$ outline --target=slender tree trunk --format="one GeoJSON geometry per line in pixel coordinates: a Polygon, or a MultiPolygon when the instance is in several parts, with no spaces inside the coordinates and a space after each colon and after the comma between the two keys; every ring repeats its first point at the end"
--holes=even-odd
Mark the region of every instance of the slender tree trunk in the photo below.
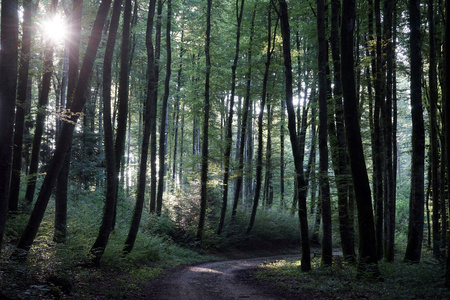
{"type": "MultiPolygon", "coordinates": [[[[72,12],[70,20],[70,26],[72,34],[72,38],[70,42],[66,42],[66,45],[69,57],[69,66],[67,84],[67,100],[65,104],[65,109],[69,109],[72,103],[74,92],[78,78],[79,60],[79,53],[81,34],[81,25],[83,1],[81,0],[74,0],[72,12]]],[[[69,174],[71,145],[70,145],[65,157],[57,182],[55,194],[55,225],[54,242],[64,242],[66,237],[67,210],[68,186],[68,178],[69,174]]],[[[69,111],[65,111],[66,114],[69,111]]]]}
{"type": "Polygon", "coordinates": [[[352,175],[358,213],[359,241],[359,276],[366,275],[380,276],[377,264],[376,241],[372,207],[370,186],[366,168],[360,130],[354,73],[353,42],[353,34],[355,22],[355,0],[343,0],[342,8],[341,45],[341,65],[342,89],[344,100],[344,112],[347,144],[349,153],[351,171],[352,175]]]}
{"type": "Polygon", "coordinates": [[[423,114],[421,85],[422,63],[421,48],[420,17],[420,0],[410,0],[410,26],[411,30],[410,41],[411,79],[411,106],[412,128],[412,146],[411,179],[410,212],[408,231],[408,241],[404,261],[419,262],[421,257],[422,242],[423,238],[424,214],[424,167],[425,145],[425,138],[423,114]]]}
{"type": "MultiPolygon", "coordinates": [[[[41,87],[38,104],[38,109],[36,117],[36,125],[33,139],[32,150],[29,172],[29,179],[27,183],[26,195],[25,196],[27,203],[32,204],[36,186],[36,182],[38,175],[39,157],[43,133],[44,133],[45,120],[46,116],[46,107],[48,103],[48,99],[53,71],[53,53],[54,47],[53,42],[50,38],[46,43],[44,54],[43,71],[41,87]]],[[[52,0],[50,11],[52,16],[55,13],[58,0],[52,0]]]]}
{"type": "Polygon", "coordinates": [[[430,130],[430,137],[431,155],[430,153],[431,169],[432,195],[432,201],[433,211],[432,215],[433,231],[433,244],[432,248],[434,257],[440,257],[440,196],[438,171],[439,167],[439,155],[438,136],[437,131],[438,127],[437,122],[437,114],[438,92],[437,86],[436,53],[436,48],[435,44],[436,40],[435,31],[434,8],[434,0],[428,0],[428,7],[429,39],[429,74],[428,72],[429,80],[429,92],[430,130]]]}
{"type": "Polygon", "coordinates": [[[272,55],[274,50],[274,44],[272,40],[272,9],[269,3],[268,12],[268,24],[267,47],[265,67],[263,81],[261,101],[260,108],[258,116],[258,147],[257,154],[255,186],[255,190],[254,194],[251,214],[249,224],[247,228],[247,234],[249,234],[253,228],[256,216],[257,208],[259,204],[262,182],[262,170],[263,136],[263,123],[264,109],[266,105],[267,93],[267,86],[272,55]]]}
{"type": "Polygon", "coordinates": [[[241,0],[241,3],[239,7],[239,0],[236,0],[235,4],[237,25],[236,34],[235,54],[232,67],[231,89],[230,96],[229,110],[226,129],[225,149],[224,158],[224,173],[222,191],[222,204],[219,225],[217,232],[219,235],[222,232],[224,224],[227,207],[228,197],[228,193],[229,189],[228,187],[230,168],[230,161],[232,145],[232,131],[234,111],[234,102],[236,86],[236,71],[239,57],[240,45],[241,26],[243,13],[244,9],[244,5],[245,1],[241,0]]]}
{"type": "Polygon", "coordinates": [[[303,168],[303,160],[295,126],[295,113],[292,100],[292,69],[290,51],[290,33],[288,13],[287,4],[285,0],[279,0],[279,8],[281,23],[281,29],[283,41],[283,52],[285,72],[286,81],[285,86],[285,97],[288,114],[288,126],[295,166],[299,204],[299,212],[302,246],[301,271],[310,271],[311,267],[310,258],[310,249],[308,233],[308,226],[306,202],[307,185],[305,180],[303,168]]]}
{"type": "Polygon", "coordinates": [[[22,39],[22,45],[20,53],[19,73],[18,77],[17,98],[16,112],[14,126],[14,134],[13,155],[9,203],[9,211],[18,211],[19,196],[22,167],[22,156],[23,142],[25,119],[27,103],[27,88],[29,72],[30,53],[33,21],[32,23],[33,5],[32,0],[23,0],[23,10],[22,39]]]}
{"type": "Polygon", "coordinates": [[[103,217],[97,238],[90,250],[91,260],[95,265],[99,265],[100,261],[108,242],[110,233],[113,227],[114,215],[117,198],[118,172],[118,168],[119,162],[116,160],[111,115],[111,77],[112,61],[119,23],[121,11],[122,0],[114,0],[112,15],[111,19],[103,64],[103,103],[104,125],[105,135],[104,140],[105,146],[106,174],[107,183],[103,217]]]}
{"type": "Polygon", "coordinates": [[[111,0],[103,0],[100,5],[96,16],[88,43],[77,86],[75,90],[71,110],[72,114],[64,124],[61,130],[61,137],[58,141],[37,199],[29,220],[17,246],[18,251],[14,253],[15,256],[19,255],[20,250],[28,252],[34,240],[45,212],[50,197],[63,163],[64,158],[68,148],[72,141],[74,128],[82,110],[86,100],[84,96],[87,89],[94,62],[100,42],[102,36],[102,32],[111,2],[111,0]]]}
{"type": "Polygon", "coordinates": [[[146,37],[147,61],[147,96],[144,105],[144,126],[141,149],[141,155],[139,164],[137,188],[136,193],[136,203],[128,235],[123,250],[124,254],[131,252],[134,246],[139,228],[143,210],[145,193],[148,153],[150,141],[151,129],[151,107],[153,104],[153,99],[154,91],[157,87],[156,76],[157,69],[156,71],[153,37],[153,28],[156,0],[150,0],[147,20],[146,37]]]}
{"type": "Polygon", "coordinates": [[[2,244],[8,209],[12,164],[15,106],[16,102],[17,70],[18,52],[17,48],[18,42],[18,2],[15,0],[6,0],[1,2],[1,38],[0,43],[2,47],[0,54],[0,119],[2,123],[0,130],[0,205],[0,252],[2,244]]]}
{"type": "MultiPolygon", "coordinates": [[[[446,150],[444,155],[446,163],[447,170],[450,170],[450,159],[448,150],[450,146],[450,92],[447,87],[444,91],[444,129],[446,144],[446,150]]],[[[445,85],[443,86],[450,87],[450,51],[448,51],[450,48],[450,22],[445,22],[445,40],[444,53],[445,85]]],[[[445,283],[447,288],[450,288],[450,251],[447,251],[447,257],[445,283]]],[[[446,0],[445,13],[446,20],[450,20],[450,2],[446,0]]],[[[447,172],[445,177],[446,177],[447,182],[450,182],[449,172],[447,172]]],[[[444,207],[442,207],[442,211],[444,211],[444,207]]],[[[450,241],[448,238],[447,241],[450,241]]]]}
{"type": "Polygon", "coordinates": [[[323,227],[322,248],[322,264],[327,265],[332,265],[332,239],[331,226],[331,213],[330,192],[328,176],[328,160],[327,131],[328,117],[327,102],[328,98],[327,87],[327,47],[325,35],[325,7],[324,0],[317,0],[317,21],[318,43],[318,67],[319,71],[318,75],[319,81],[319,152],[320,158],[319,169],[319,175],[320,197],[322,212],[323,227]]]}
{"type": "MultiPolygon", "coordinates": [[[[158,94],[158,90],[156,87],[152,92],[151,116],[150,153],[151,157],[150,158],[150,171],[151,175],[150,182],[150,212],[151,214],[156,212],[157,184],[157,168],[156,164],[157,154],[157,116],[158,94]]],[[[158,0],[157,5],[156,27],[155,30],[154,62],[155,66],[155,83],[157,87],[159,80],[159,67],[161,44],[161,28],[162,6],[163,4],[161,0],[158,0]]]]}
{"type": "Polygon", "coordinates": [[[242,121],[239,145],[238,160],[239,161],[236,182],[236,188],[234,196],[231,217],[231,222],[233,222],[237,212],[237,208],[241,192],[244,179],[244,165],[245,145],[248,138],[247,130],[249,117],[249,111],[251,108],[250,100],[251,92],[252,61],[252,50],[255,25],[256,5],[253,10],[251,21],[250,40],[249,44],[249,48],[247,52],[248,64],[248,70],[246,76],[246,93],[244,101],[242,121]]]}
{"type": "Polygon", "coordinates": [[[158,191],[156,203],[156,212],[159,217],[161,215],[163,199],[164,185],[164,179],[166,167],[165,168],[166,162],[167,141],[166,126],[166,121],[168,113],[168,101],[170,89],[171,65],[171,25],[172,11],[171,0],[167,0],[168,9],[167,12],[166,35],[166,71],[164,87],[164,92],[161,113],[161,119],[159,147],[159,170],[158,191]]]}
{"type": "Polygon", "coordinates": [[[211,30],[211,12],[212,0],[207,0],[207,8],[206,15],[207,19],[206,24],[205,50],[206,62],[205,87],[203,129],[203,134],[201,162],[201,190],[200,215],[196,238],[200,241],[202,240],[205,225],[207,202],[208,204],[208,188],[207,184],[208,178],[208,152],[209,154],[208,145],[209,135],[210,91],[210,83],[211,67],[210,52],[211,30]]]}
{"type": "Polygon", "coordinates": [[[355,255],[354,246],[350,224],[348,208],[349,188],[348,182],[350,178],[348,163],[347,152],[345,141],[345,132],[343,111],[342,92],[340,68],[341,70],[340,57],[339,24],[340,10],[341,6],[339,0],[332,0],[331,34],[330,40],[334,73],[334,112],[327,115],[332,119],[328,121],[329,127],[330,145],[336,178],[339,219],[339,226],[343,255],[346,260],[355,261],[355,255]]]}

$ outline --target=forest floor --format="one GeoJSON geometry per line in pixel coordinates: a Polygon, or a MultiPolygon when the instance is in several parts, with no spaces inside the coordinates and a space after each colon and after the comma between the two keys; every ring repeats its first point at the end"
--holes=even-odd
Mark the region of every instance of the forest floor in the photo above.
{"type": "Polygon", "coordinates": [[[83,264],[74,264],[68,269],[53,265],[51,257],[45,262],[33,265],[33,259],[28,259],[27,263],[3,260],[0,264],[0,300],[7,299],[145,299],[156,300],[203,299],[207,300],[242,299],[419,299],[450,299],[450,292],[443,287],[443,270],[436,261],[425,259],[424,263],[411,265],[400,262],[392,264],[380,263],[383,280],[379,281],[356,279],[356,267],[346,264],[342,259],[341,253],[334,253],[333,269],[320,267],[320,249],[313,249],[313,271],[305,273],[299,271],[299,254],[281,254],[282,253],[299,253],[298,249],[288,249],[282,252],[278,249],[272,251],[263,251],[232,251],[214,256],[205,256],[203,262],[189,263],[170,267],[166,267],[156,264],[135,265],[126,269],[106,263],[99,267],[95,267],[83,264]]]}

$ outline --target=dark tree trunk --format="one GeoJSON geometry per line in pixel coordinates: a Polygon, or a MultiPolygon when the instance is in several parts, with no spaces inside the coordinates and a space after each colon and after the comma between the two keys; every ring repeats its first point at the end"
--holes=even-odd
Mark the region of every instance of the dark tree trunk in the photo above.
{"type": "Polygon", "coordinates": [[[330,119],[329,122],[329,132],[332,157],[336,178],[339,218],[339,226],[343,255],[346,260],[353,261],[355,260],[354,242],[353,242],[348,209],[349,186],[348,182],[350,178],[346,146],[345,143],[345,133],[342,98],[341,76],[340,71],[341,67],[340,60],[339,21],[341,4],[339,0],[332,0],[331,34],[330,40],[334,73],[334,114],[335,118],[333,118],[333,113],[329,114],[330,119]]]}
{"type": "Polygon", "coordinates": [[[18,207],[20,186],[22,167],[22,156],[23,142],[25,119],[27,103],[27,90],[29,71],[30,53],[32,33],[32,21],[33,7],[32,0],[24,0],[23,5],[22,44],[20,55],[19,74],[18,79],[16,112],[14,126],[14,142],[12,168],[10,189],[9,202],[9,211],[17,211],[18,207]]]}
{"type": "Polygon", "coordinates": [[[408,241],[404,261],[419,262],[421,257],[422,242],[423,238],[424,214],[424,167],[425,145],[425,138],[423,114],[421,84],[422,69],[420,21],[420,0],[410,0],[410,27],[411,31],[410,38],[411,83],[411,107],[412,129],[412,146],[411,179],[410,212],[408,231],[408,241]]]}
{"type": "MultiPolygon", "coordinates": [[[[156,165],[157,153],[157,116],[158,94],[158,88],[156,88],[150,92],[152,92],[152,98],[150,116],[151,121],[150,138],[150,171],[151,175],[150,182],[150,212],[151,214],[156,212],[157,184],[157,169],[156,165]]],[[[157,87],[159,80],[159,67],[161,44],[161,23],[162,7],[163,5],[161,0],[158,0],[157,5],[157,14],[156,18],[155,39],[154,54],[155,74],[155,87],[157,87]]]]}
{"type": "Polygon", "coordinates": [[[292,69],[290,49],[290,31],[287,4],[285,0],[279,0],[279,8],[281,24],[281,29],[283,41],[283,53],[285,72],[285,97],[288,115],[288,126],[294,160],[297,184],[297,190],[299,202],[298,209],[301,233],[302,247],[301,270],[304,271],[311,271],[310,254],[310,249],[308,233],[308,226],[306,202],[307,185],[305,180],[303,168],[303,159],[297,134],[295,117],[295,113],[292,100],[292,69]]]}
{"type": "MultiPolygon", "coordinates": [[[[77,86],[75,90],[71,110],[72,114],[64,124],[61,130],[61,137],[58,141],[37,199],[29,220],[25,229],[18,243],[17,248],[28,252],[34,240],[45,212],[49,199],[54,188],[68,148],[72,141],[74,128],[82,110],[86,100],[85,95],[88,85],[90,76],[102,35],[102,32],[111,2],[111,0],[103,0],[100,5],[96,16],[88,43],[77,86]]],[[[15,255],[20,254],[16,251],[15,255]]]]}
{"type": "Polygon", "coordinates": [[[154,94],[154,90],[157,88],[156,75],[157,70],[156,70],[153,39],[153,28],[156,0],[151,0],[149,3],[149,8],[147,20],[146,37],[147,61],[147,96],[144,105],[144,128],[141,147],[141,155],[139,163],[138,180],[136,194],[136,203],[129,232],[123,250],[124,254],[131,252],[134,246],[139,228],[143,210],[145,193],[147,167],[148,153],[150,141],[151,127],[151,114],[152,98],[154,94]]]}
{"type": "Polygon", "coordinates": [[[17,51],[18,39],[18,4],[16,0],[6,0],[1,2],[1,39],[0,43],[2,47],[0,54],[0,119],[2,123],[0,130],[0,204],[0,252],[2,244],[8,209],[12,163],[15,109],[16,100],[17,72],[18,50],[17,51]]]}
{"type": "Polygon", "coordinates": [[[228,187],[230,168],[230,161],[232,145],[232,132],[234,109],[234,102],[236,86],[236,71],[239,57],[240,45],[241,26],[243,13],[244,9],[244,5],[245,1],[241,0],[241,3],[239,7],[239,0],[236,0],[235,4],[237,25],[236,34],[235,54],[232,67],[231,68],[232,72],[230,97],[229,110],[226,129],[225,147],[224,160],[224,171],[222,191],[222,202],[220,218],[217,233],[221,234],[224,224],[227,207],[228,197],[228,193],[229,189],[228,187]]]}
{"type": "Polygon", "coordinates": [[[111,116],[111,98],[112,62],[120,17],[121,11],[122,0],[114,0],[113,8],[104,58],[103,65],[103,101],[104,129],[105,133],[104,140],[105,146],[106,174],[107,183],[106,190],[106,194],[102,221],[97,238],[90,250],[91,260],[95,265],[99,265],[100,261],[108,242],[110,233],[113,227],[114,215],[117,197],[118,173],[118,163],[115,154],[113,132],[111,116]]]}
{"type": "Polygon", "coordinates": [[[267,118],[268,120],[267,125],[266,148],[265,163],[266,171],[264,176],[265,180],[264,185],[263,202],[268,208],[272,205],[273,199],[272,175],[272,166],[271,162],[272,158],[272,136],[271,132],[273,115],[273,108],[269,103],[267,106],[267,118]]]}
{"type": "MultiPolygon", "coordinates": [[[[448,150],[450,146],[450,94],[448,88],[444,92],[444,129],[446,144],[445,158],[447,170],[450,170],[450,159],[448,150]]],[[[445,47],[444,56],[445,74],[444,78],[446,87],[450,86],[450,51],[448,51],[450,48],[450,22],[446,21],[445,24],[445,47]]],[[[447,257],[445,283],[447,288],[450,288],[450,251],[447,251],[447,257]]],[[[446,0],[445,13],[446,20],[450,20],[450,2],[446,0]]],[[[450,182],[449,172],[447,172],[445,177],[446,177],[447,182],[450,182]]],[[[442,208],[444,212],[444,208],[442,207],[442,208]]]]}
{"type": "Polygon", "coordinates": [[[168,101],[170,89],[171,65],[171,19],[172,11],[171,0],[167,1],[168,8],[167,12],[166,35],[166,70],[164,88],[164,92],[162,104],[161,115],[161,119],[159,147],[159,169],[158,190],[156,202],[156,213],[159,217],[161,215],[163,199],[164,185],[164,179],[166,168],[166,160],[167,144],[166,121],[168,113],[168,101]]]}
{"type": "Polygon", "coordinates": [[[266,104],[267,94],[267,86],[272,55],[274,50],[274,44],[272,41],[272,9],[269,3],[268,12],[268,22],[267,47],[265,67],[264,75],[263,80],[261,100],[260,109],[258,116],[258,145],[256,167],[255,189],[253,199],[252,209],[249,224],[247,228],[247,234],[251,232],[252,228],[253,228],[257,210],[259,203],[262,184],[262,170],[263,136],[263,123],[264,109],[266,104]]]}
{"type": "Polygon", "coordinates": [[[200,241],[202,240],[205,225],[207,202],[208,204],[208,189],[207,185],[208,175],[208,145],[210,103],[210,83],[211,67],[210,52],[211,30],[211,12],[212,0],[207,0],[206,23],[205,52],[206,62],[205,87],[204,104],[203,129],[201,161],[201,180],[200,215],[196,238],[200,241]]]}
{"type": "Polygon", "coordinates": [[[341,66],[342,88],[344,103],[344,112],[347,144],[349,153],[351,171],[352,175],[358,214],[359,240],[359,274],[362,275],[366,274],[375,276],[379,276],[379,272],[377,264],[376,241],[373,216],[370,187],[365,162],[360,129],[354,74],[353,41],[353,34],[355,23],[355,0],[344,0],[342,6],[341,49],[341,66]]]}
{"type": "MultiPolygon", "coordinates": [[[[70,20],[70,26],[72,34],[72,40],[66,44],[69,57],[69,66],[67,84],[67,100],[64,108],[69,109],[71,105],[78,78],[79,62],[79,52],[81,36],[81,25],[83,1],[81,0],[73,0],[73,8],[70,20]]],[[[71,146],[70,144],[61,168],[60,175],[57,180],[55,195],[55,227],[54,242],[64,242],[66,237],[67,210],[68,180],[70,164],[71,146]]]]}
{"type": "MultiPolygon", "coordinates": [[[[29,178],[27,184],[25,199],[30,204],[32,203],[35,191],[37,177],[38,175],[39,157],[46,116],[46,107],[48,103],[48,99],[51,83],[51,79],[53,72],[53,41],[48,40],[45,47],[44,54],[43,71],[41,87],[38,103],[38,109],[36,117],[36,125],[33,139],[30,165],[29,170],[29,178]]],[[[50,11],[52,15],[55,13],[58,0],[52,0],[50,11]]]]}
{"type": "MultiPolygon", "coordinates": [[[[128,106],[129,82],[129,67],[130,62],[129,58],[130,46],[130,32],[132,7],[131,0],[125,0],[124,12],[122,30],[122,37],[120,57],[120,68],[119,79],[118,96],[117,119],[116,137],[114,146],[115,164],[115,175],[116,181],[115,186],[116,190],[115,195],[112,229],[114,229],[116,221],[117,209],[117,204],[119,192],[119,174],[124,171],[123,159],[124,159],[127,124],[128,106]]],[[[120,179],[124,180],[123,172],[120,179]]]]}
{"type": "Polygon", "coordinates": [[[434,0],[428,0],[428,7],[429,39],[429,76],[429,90],[430,134],[430,141],[431,151],[430,155],[431,171],[431,178],[432,201],[433,211],[432,215],[433,231],[433,243],[432,247],[433,251],[433,256],[437,258],[440,257],[440,204],[439,175],[439,155],[437,114],[438,93],[437,84],[437,72],[436,68],[437,64],[436,59],[436,45],[434,10],[434,0]]]}
{"type": "Polygon", "coordinates": [[[332,265],[332,250],[331,215],[330,192],[328,176],[328,157],[327,134],[328,115],[327,102],[328,98],[327,85],[327,43],[325,36],[325,7],[324,0],[317,0],[317,21],[318,43],[318,71],[319,93],[319,153],[320,157],[319,168],[319,179],[321,208],[323,225],[322,248],[322,264],[327,265],[332,265]]]}

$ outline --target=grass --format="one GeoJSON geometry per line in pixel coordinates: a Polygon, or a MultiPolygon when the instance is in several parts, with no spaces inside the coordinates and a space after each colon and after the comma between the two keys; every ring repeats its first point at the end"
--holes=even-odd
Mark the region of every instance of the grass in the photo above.
{"type": "Polygon", "coordinates": [[[427,259],[418,264],[407,264],[400,261],[389,263],[383,262],[379,264],[383,281],[360,280],[356,279],[356,266],[346,264],[337,256],[332,268],[320,267],[320,258],[313,258],[313,271],[306,273],[300,272],[300,262],[296,260],[286,260],[263,264],[253,273],[260,284],[271,290],[275,290],[289,299],[406,299],[450,299],[450,293],[444,286],[444,270],[439,262],[427,259]]]}

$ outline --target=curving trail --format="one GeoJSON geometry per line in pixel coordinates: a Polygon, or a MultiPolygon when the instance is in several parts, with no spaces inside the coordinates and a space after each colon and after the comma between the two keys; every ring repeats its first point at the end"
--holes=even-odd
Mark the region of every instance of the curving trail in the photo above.
{"type": "Polygon", "coordinates": [[[256,299],[260,300],[279,299],[285,299],[281,297],[273,294],[269,294],[249,283],[245,280],[245,276],[239,276],[243,271],[255,268],[259,263],[268,262],[289,258],[300,257],[297,255],[285,255],[283,256],[277,256],[247,259],[234,260],[204,263],[194,266],[188,266],[165,277],[157,282],[148,296],[152,299],[164,300],[193,299],[198,300],[202,299],[207,300],[256,299]]]}

